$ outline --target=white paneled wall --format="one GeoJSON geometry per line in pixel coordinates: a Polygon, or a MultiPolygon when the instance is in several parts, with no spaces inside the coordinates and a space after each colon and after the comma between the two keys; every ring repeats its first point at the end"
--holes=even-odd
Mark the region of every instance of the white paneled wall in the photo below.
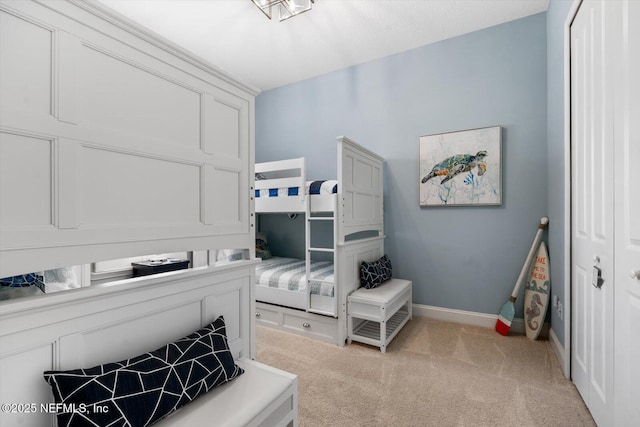
{"type": "Polygon", "coordinates": [[[46,2],[42,1],[0,1],[0,203],[2,207],[0,218],[0,277],[74,264],[146,254],[231,247],[253,248],[252,184],[253,158],[253,116],[255,91],[144,30],[125,24],[103,7],[90,2],[74,1],[46,2]]]}

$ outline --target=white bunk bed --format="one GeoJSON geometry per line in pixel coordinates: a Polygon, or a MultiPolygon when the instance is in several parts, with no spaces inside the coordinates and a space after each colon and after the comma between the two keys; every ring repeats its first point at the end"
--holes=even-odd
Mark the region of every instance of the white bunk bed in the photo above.
{"type": "Polygon", "coordinates": [[[124,257],[173,252],[241,248],[248,255],[240,261],[142,277],[59,292],[0,301],[0,426],[56,426],[55,414],[75,408],[55,406],[51,388],[44,380],[43,371],[71,370],[120,361],[173,342],[225,316],[227,350],[246,372],[160,421],[163,426],[203,425],[203,419],[226,425],[297,425],[297,378],[251,360],[256,354],[254,308],[254,222],[252,193],[254,153],[254,106],[256,91],[95,1],[0,0],[0,61],[3,65],[0,83],[0,182],[10,185],[0,185],[0,278],[124,257]]]}
{"type": "Polygon", "coordinates": [[[260,324],[300,333],[343,345],[346,339],[346,297],[359,286],[359,266],[362,261],[373,261],[383,256],[383,158],[345,137],[337,137],[337,150],[338,180],[325,182],[324,186],[327,190],[314,194],[317,189],[322,187],[319,182],[307,182],[305,174],[305,159],[301,158],[256,164],[255,201],[255,213],[296,213],[305,215],[305,260],[296,262],[298,268],[294,274],[290,269],[296,261],[284,259],[266,260],[256,268],[256,283],[257,317],[260,324]],[[314,247],[310,245],[313,225],[321,221],[333,221],[333,247],[314,247]],[[314,253],[333,252],[333,263],[314,261],[314,253]],[[285,279],[294,278],[293,283],[274,280],[275,275],[285,279]],[[368,232],[365,238],[357,239],[359,232],[368,232]],[[267,268],[273,264],[279,266],[274,271],[267,268]]]}

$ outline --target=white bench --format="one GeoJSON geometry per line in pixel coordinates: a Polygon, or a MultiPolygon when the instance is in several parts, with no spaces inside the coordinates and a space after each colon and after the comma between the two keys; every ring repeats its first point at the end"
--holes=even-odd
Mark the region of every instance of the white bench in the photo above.
{"type": "Polygon", "coordinates": [[[372,289],[359,288],[348,296],[347,322],[348,332],[348,343],[355,341],[380,347],[381,352],[385,353],[387,346],[412,316],[412,281],[393,278],[372,289]]]}
{"type": "Polygon", "coordinates": [[[273,427],[298,426],[297,376],[252,360],[242,359],[236,362],[246,371],[233,380],[199,397],[193,401],[154,425],[160,427],[186,427],[212,425],[233,427],[250,426],[273,427]]]}

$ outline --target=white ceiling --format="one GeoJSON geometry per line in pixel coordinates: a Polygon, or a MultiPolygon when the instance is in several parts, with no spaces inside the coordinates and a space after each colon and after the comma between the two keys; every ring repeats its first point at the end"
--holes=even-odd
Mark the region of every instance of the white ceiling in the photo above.
{"type": "Polygon", "coordinates": [[[258,90],[266,90],[460,35],[547,10],[549,0],[316,0],[312,10],[282,22],[277,21],[277,11],[271,21],[249,0],[98,0],[118,12],[161,35],[258,90]]]}

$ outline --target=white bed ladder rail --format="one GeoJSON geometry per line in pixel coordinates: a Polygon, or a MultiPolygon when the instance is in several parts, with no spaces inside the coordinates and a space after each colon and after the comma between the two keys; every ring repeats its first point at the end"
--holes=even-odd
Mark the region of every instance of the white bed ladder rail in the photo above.
{"type": "Polygon", "coordinates": [[[336,217],[337,205],[337,196],[333,204],[334,209],[330,216],[314,216],[310,209],[311,201],[311,196],[307,195],[305,206],[305,263],[307,287],[307,311],[325,315],[338,316],[338,292],[336,284],[338,276],[336,257],[338,230],[336,217]],[[311,307],[311,282],[320,283],[333,283],[333,312],[329,312],[325,310],[318,310],[311,307]],[[312,253],[333,253],[334,276],[334,280],[313,279],[311,275],[311,269],[312,253]],[[332,247],[315,247],[311,246],[311,234],[312,224],[316,222],[323,222],[326,221],[333,221],[333,242],[332,247]]]}

